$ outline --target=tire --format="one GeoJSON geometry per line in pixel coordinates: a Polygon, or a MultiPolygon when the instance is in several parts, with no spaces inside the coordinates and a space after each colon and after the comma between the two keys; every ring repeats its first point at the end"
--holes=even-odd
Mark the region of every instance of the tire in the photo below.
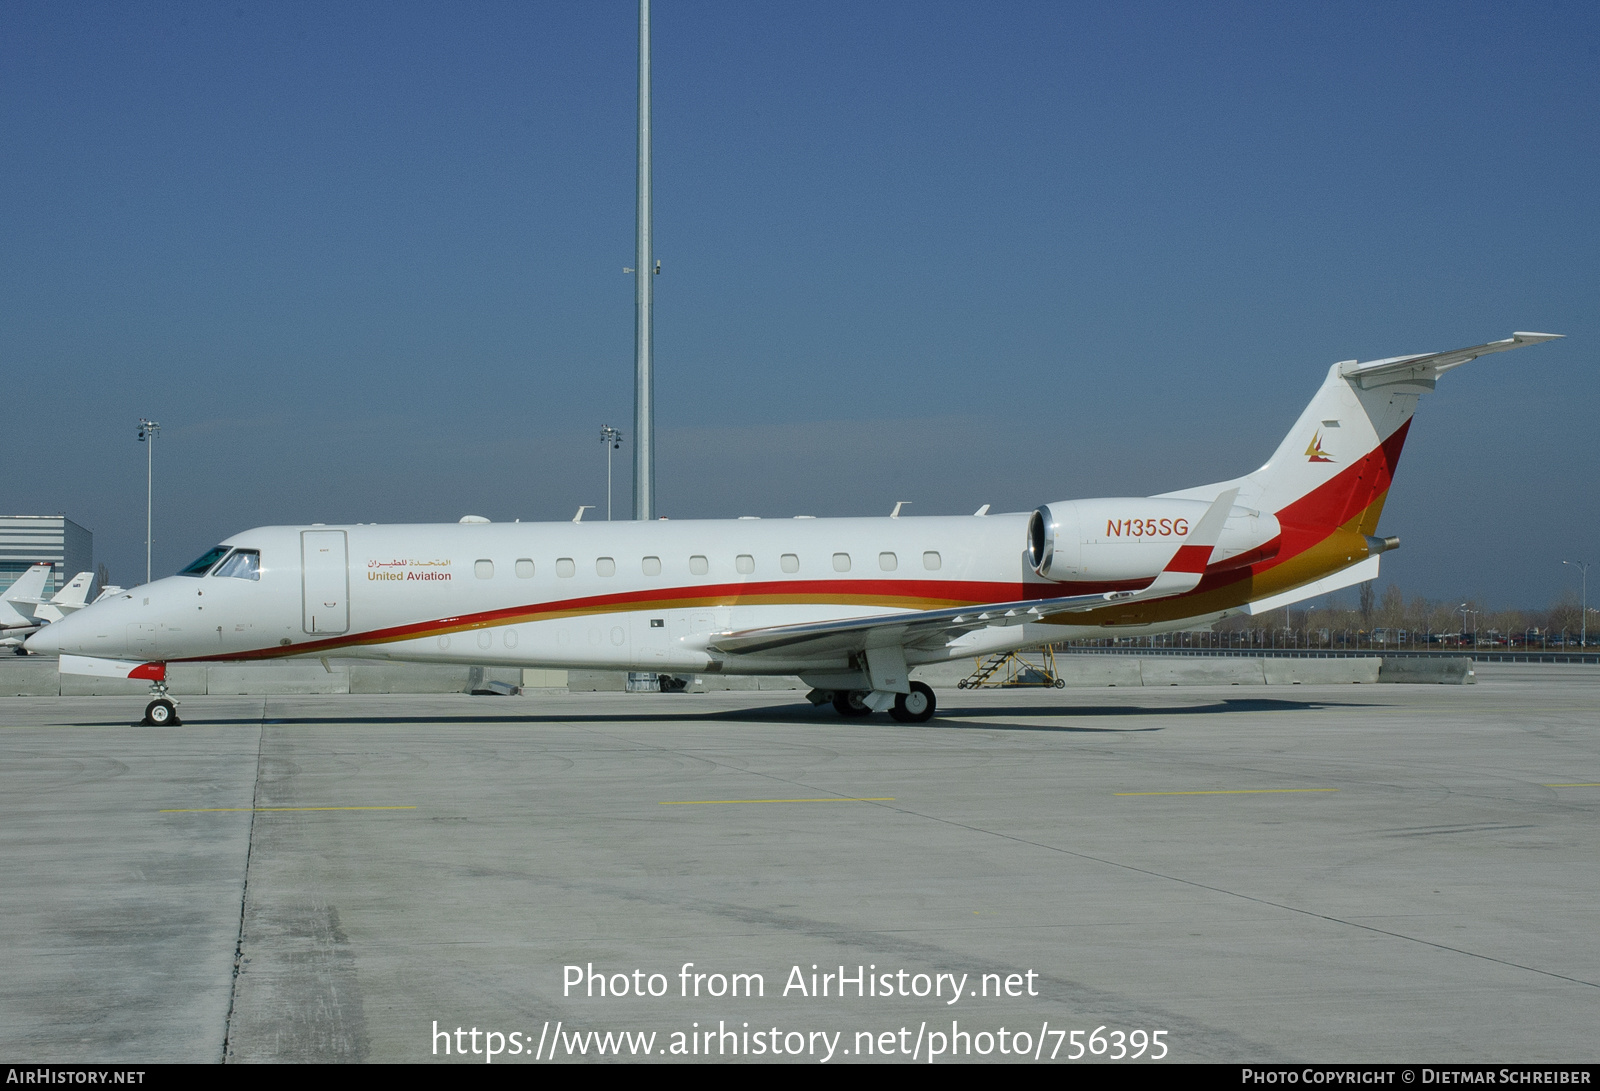
{"type": "Polygon", "coordinates": [[[181,724],[174,705],[170,700],[160,699],[150,702],[146,709],[144,721],[144,725],[161,727],[170,726],[177,726],[181,724]]]}
{"type": "Polygon", "coordinates": [[[924,723],[932,719],[936,710],[936,699],[931,688],[922,682],[913,682],[911,694],[897,694],[891,715],[896,721],[910,723],[924,723]]]}
{"type": "Polygon", "coordinates": [[[1054,688],[1060,689],[1065,688],[1065,681],[1061,678],[1057,678],[1054,683],[1054,688]]]}
{"type": "Polygon", "coordinates": [[[834,692],[832,702],[835,709],[841,716],[848,718],[857,718],[871,715],[872,709],[861,702],[862,694],[856,691],[841,691],[834,692]]]}

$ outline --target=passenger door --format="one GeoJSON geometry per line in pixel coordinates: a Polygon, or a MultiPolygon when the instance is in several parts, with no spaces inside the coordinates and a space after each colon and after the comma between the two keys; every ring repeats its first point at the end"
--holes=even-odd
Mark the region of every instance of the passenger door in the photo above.
{"type": "Polygon", "coordinates": [[[348,595],[347,542],[345,531],[302,531],[303,623],[305,633],[332,634],[347,632],[349,626],[348,595]]]}

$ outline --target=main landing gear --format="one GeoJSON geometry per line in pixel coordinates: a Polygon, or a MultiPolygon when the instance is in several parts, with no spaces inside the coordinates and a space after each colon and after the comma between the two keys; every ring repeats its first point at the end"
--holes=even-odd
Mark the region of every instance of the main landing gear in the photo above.
{"type": "MultiPolygon", "coordinates": [[[[936,699],[931,687],[921,682],[911,682],[911,693],[897,695],[888,713],[895,721],[906,723],[924,723],[932,719],[936,710],[936,699]]],[[[856,718],[870,715],[873,709],[865,703],[866,692],[858,691],[835,691],[832,696],[832,704],[840,715],[847,718],[856,718]]]]}
{"type": "Polygon", "coordinates": [[[170,699],[165,681],[152,681],[150,691],[152,699],[146,707],[142,725],[159,727],[172,726],[181,726],[182,722],[178,716],[175,702],[170,699]]]}
{"type": "Polygon", "coordinates": [[[924,723],[932,718],[936,709],[936,701],[932,688],[921,682],[912,682],[910,694],[897,694],[894,704],[890,711],[890,716],[898,722],[911,723],[924,723]]]}
{"type": "Polygon", "coordinates": [[[832,702],[835,709],[840,715],[846,718],[857,718],[871,715],[872,709],[862,702],[863,693],[855,691],[835,691],[832,698],[832,702]]]}

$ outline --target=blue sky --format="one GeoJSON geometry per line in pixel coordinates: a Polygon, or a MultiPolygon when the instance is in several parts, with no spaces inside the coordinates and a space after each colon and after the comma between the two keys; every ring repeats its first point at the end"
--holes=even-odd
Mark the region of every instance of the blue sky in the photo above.
{"type": "MultiPolygon", "coordinates": [[[[1600,10],[1591,4],[1203,5],[658,3],[654,6],[659,508],[670,516],[877,514],[906,499],[916,514],[1022,509],[1062,498],[1164,491],[1242,473],[1264,461],[1333,361],[1459,347],[1531,328],[1569,339],[1483,360],[1451,374],[1421,407],[1381,529],[1406,540],[1384,571],[1410,592],[1539,606],[1574,581],[1562,557],[1600,559],[1596,351],[1600,338],[1600,10]]],[[[225,534],[268,522],[569,518],[579,504],[605,504],[601,424],[631,427],[635,6],[614,4],[8,4],[0,17],[0,357],[12,440],[0,508],[66,514],[95,530],[97,555],[121,583],[142,577],[144,450],[133,438],[140,415],[159,418],[156,568],[169,572],[225,534]]],[[[629,496],[627,447],[618,462],[618,510],[629,496]]]]}

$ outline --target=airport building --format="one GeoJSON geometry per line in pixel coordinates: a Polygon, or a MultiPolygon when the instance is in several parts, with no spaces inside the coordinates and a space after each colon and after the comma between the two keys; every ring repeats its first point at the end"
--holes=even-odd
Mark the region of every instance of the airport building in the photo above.
{"type": "Polygon", "coordinates": [[[36,563],[49,562],[54,566],[53,579],[47,584],[46,595],[53,594],[80,572],[93,570],[93,537],[91,532],[62,515],[46,516],[0,516],[0,593],[36,563]]]}

